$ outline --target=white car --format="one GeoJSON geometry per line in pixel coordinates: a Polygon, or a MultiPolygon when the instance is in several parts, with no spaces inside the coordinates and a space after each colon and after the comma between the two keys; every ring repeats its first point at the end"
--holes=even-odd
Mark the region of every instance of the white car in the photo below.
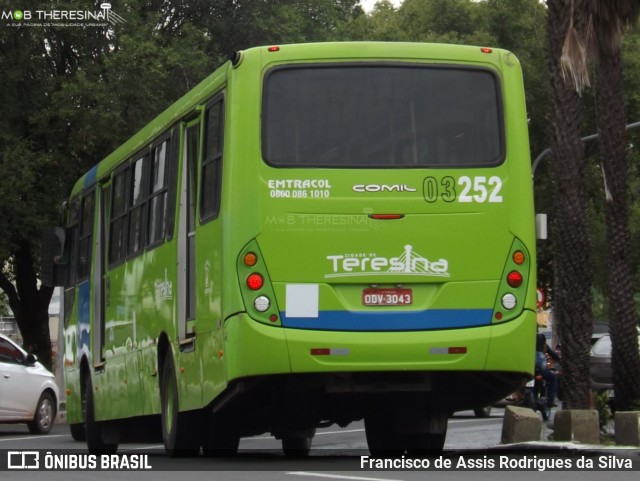
{"type": "Polygon", "coordinates": [[[57,412],[59,396],[59,391],[53,374],[40,363],[33,354],[28,354],[20,347],[10,339],[0,333],[0,423],[27,423],[30,432],[36,434],[47,434],[53,426],[57,412]]]}

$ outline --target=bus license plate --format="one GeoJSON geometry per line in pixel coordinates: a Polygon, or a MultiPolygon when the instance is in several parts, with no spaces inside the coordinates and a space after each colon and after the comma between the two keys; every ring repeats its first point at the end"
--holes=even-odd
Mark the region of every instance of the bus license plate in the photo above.
{"type": "Polygon", "coordinates": [[[390,288],[385,288],[381,289],[375,288],[367,288],[363,290],[362,298],[364,306],[393,306],[412,305],[412,289],[390,288]]]}

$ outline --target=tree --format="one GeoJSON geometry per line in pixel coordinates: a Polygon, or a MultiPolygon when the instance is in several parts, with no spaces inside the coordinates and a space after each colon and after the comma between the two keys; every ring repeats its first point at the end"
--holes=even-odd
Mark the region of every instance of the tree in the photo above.
{"type": "Polygon", "coordinates": [[[553,216],[552,225],[554,241],[554,254],[553,259],[555,276],[554,297],[554,314],[562,341],[563,356],[570,361],[564,364],[565,400],[568,407],[574,409],[585,409],[589,407],[589,350],[593,324],[591,284],[593,275],[590,254],[590,243],[586,212],[587,208],[585,182],[585,151],[581,136],[582,103],[578,93],[566,84],[562,71],[560,61],[565,38],[572,23],[571,1],[563,0],[547,0],[548,12],[547,30],[552,99],[551,118],[552,122],[551,145],[553,153],[553,216]]]}
{"type": "MultiPolygon", "coordinates": [[[[343,22],[362,11],[356,7],[356,0],[306,0],[298,2],[279,0],[198,0],[187,2],[175,0],[131,0],[113,7],[127,20],[121,25],[80,28],[26,25],[0,28],[0,97],[3,106],[0,121],[0,194],[3,201],[0,205],[0,287],[6,294],[27,348],[33,351],[47,367],[51,367],[51,347],[48,328],[48,306],[52,293],[51,287],[38,285],[40,235],[44,228],[59,223],[58,207],[77,178],[201,80],[235,50],[259,44],[334,39],[340,34],[343,22]]],[[[49,1],[49,10],[87,10],[87,0],[49,1]]]]}
{"type": "Polygon", "coordinates": [[[596,89],[596,106],[600,153],[600,162],[605,183],[606,199],[605,209],[606,217],[610,329],[612,344],[612,365],[616,403],[620,410],[640,409],[640,357],[637,332],[638,320],[635,307],[631,255],[629,188],[628,182],[630,169],[627,153],[625,102],[621,50],[623,33],[625,26],[636,22],[640,13],[640,4],[635,1],[596,2],[588,0],[583,0],[577,6],[579,15],[585,16],[585,23],[591,26],[591,36],[585,40],[593,43],[592,50],[597,62],[596,89]]]}

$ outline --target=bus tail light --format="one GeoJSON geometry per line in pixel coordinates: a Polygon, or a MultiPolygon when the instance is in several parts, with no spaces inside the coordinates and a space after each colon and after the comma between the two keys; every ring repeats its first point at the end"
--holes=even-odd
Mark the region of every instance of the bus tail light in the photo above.
{"type": "Polygon", "coordinates": [[[513,242],[503,270],[503,275],[500,281],[494,307],[493,323],[509,321],[520,315],[525,307],[533,305],[530,301],[536,301],[527,297],[531,294],[528,284],[529,274],[532,268],[530,257],[524,245],[517,237],[513,242]]]}
{"type": "Polygon", "coordinates": [[[256,241],[252,240],[239,253],[236,263],[238,277],[242,298],[246,313],[254,321],[273,326],[281,326],[280,313],[277,304],[275,292],[263,257],[256,241]]]}
{"type": "Polygon", "coordinates": [[[517,271],[511,271],[507,276],[507,281],[508,285],[514,288],[517,288],[521,286],[523,282],[523,277],[521,273],[517,271]]]}
{"type": "Polygon", "coordinates": [[[260,274],[256,273],[252,273],[247,277],[247,281],[246,282],[248,287],[253,290],[258,290],[262,288],[264,284],[264,280],[262,276],[260,274]]]}
{"type": "Polygon", "coordinates": [[[404,214],[369,214],[369,216],[367,217],[377,220],[394,220],[401,219],[405,217],[404,214]]]}

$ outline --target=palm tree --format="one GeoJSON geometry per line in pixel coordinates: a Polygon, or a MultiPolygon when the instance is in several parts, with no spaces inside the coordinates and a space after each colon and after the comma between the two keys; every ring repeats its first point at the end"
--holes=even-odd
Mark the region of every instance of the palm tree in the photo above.
{"type": "Polygon", "coordinates": [[[626,27],[637,22],[640,11],[640,3],[636,0],[576,0],[570,5],[581,28],[568,33],[565,44],[565,65],[578,93],[588,80],[587,59],[593,59],[597,65],[596,84],[596,108],[599,138],[600,162],[604,178],[606,197],[606,216],[608,255],[610,332],[612,341],[612,361],[616,400],[619,410],[640,409],[640,355],[638,351],[637,320],[633,295],[628,189],[629,166],[626,148],[626,121],[621,56],[622,35],[626,27]],[[566,46],[583,43],[587,48],[570,48],[566,46]]]}
{"type": "Polygon", "coordinates": [[[578,93],[567,84],[560,61],[567,32],[573,28],[570,2],[566,0],[547,0],[548,12],[547,30],[552,93],[551,119],[552,123],[551,148],[553,152],[553,239],[555,283],[554,290],[554,313],[562,341],[563,357],[569,361],[564,364],[565,402],[567,407],[574,409],[585,409],[589,407],[590,390],[589,381],[589,349],[593,323],[591,286],[593,274],[589,253],[590,245],[587,221],[587,200],[585,196],[585,168],[586,158],[584,145],[581,139],[581,124],[582,102],[578,93]]]}
{"type": "Polygon", "coordinates": [[[625,126],[626,120],[621,55],[622,34],[626,25],[636,22],[640,11],[640,2],[634,1],[585,2],[587,17],[592,26],[594,50],[597,61],[596,84],[596,108],[599,138],[600,162],[605,180],[606,198],[606,218],[608,254],[608,274],[610,327],[612,343],[612,362],[616,400],[619,410],[640,409],[640,359],[637,331],[638,321],[635,308],[631,259],[631,241],[629,225],[629,167],[625,126]]]}

